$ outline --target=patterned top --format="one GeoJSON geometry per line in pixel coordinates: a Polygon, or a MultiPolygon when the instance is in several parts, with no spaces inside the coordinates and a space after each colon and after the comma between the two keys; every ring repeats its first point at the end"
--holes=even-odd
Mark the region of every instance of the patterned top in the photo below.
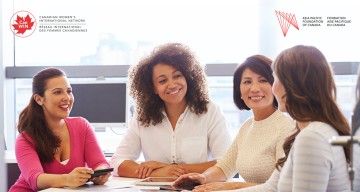
{"type": "Polygon", "coordinates": [[[285,138],[290,135],[295,126],[295,125],[291,118],[285,114],[277,110],[266,119],[260,121],[256,121],[252,118],[249,119],[243,124],[231,146],[223,157],[216,165],[217,166],[222,169],[228,179],[231,178],[238,172],[246,182],[259,183],[263,183],[268,179],[275,168],[276,161],[284,155],[282,146],[285,138]]]}

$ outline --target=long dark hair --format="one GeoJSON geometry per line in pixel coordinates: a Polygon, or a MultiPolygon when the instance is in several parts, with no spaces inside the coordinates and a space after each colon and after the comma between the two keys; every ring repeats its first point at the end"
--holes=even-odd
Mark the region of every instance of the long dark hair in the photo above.
{"type": "MultiPolygon", "coordinates": [[[[336,87],[334,82],[332,70],[324,55],[316,48],[312,46],[307,46],[299,45],[282,51],[275,60],[272,66],[276,75],[284,86],[286,94],[286,107],[287,111],[292,118],[299,122],[312,121],[318,121],[326,123],[330,125],[341,135],[350,135],[350,126],[336,103],[336,87]]],[[[301,131],[297,126],[297,131],[286,139],[284,146],[285,157],[278,160],[277,165],[276,163],[277,168],[282,167],[288,156],[290,150],[297,134],[301,131]]],[[[344,146],[345,154],[348,163],[350,158],[350,152],[348,146],[344,146]]]]}
{"type": "Polygon", "coordinates": [[[45,118],[43,108],[35,100],[33,95],[37,94],[43,98],[47,83],[49,79],[61,76],[66,76],[63,71],[55,68],[48,68],[43,70],[38,73],[33,77],[32,88],[32,95],[29,103],[23,110],[19,115],[18,130],[26,140],[30,142],[29,139],[22,133],[26,133],[31,139],[41,162],[49,162],[53,160],[56,150],[60,145],[61,141],[59,137],[55,136],[51,130],[48,125],[45,118]]]}

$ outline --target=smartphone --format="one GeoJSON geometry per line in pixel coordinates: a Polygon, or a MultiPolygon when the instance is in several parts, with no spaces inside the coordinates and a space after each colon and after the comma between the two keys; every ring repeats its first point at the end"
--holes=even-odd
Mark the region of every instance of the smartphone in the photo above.
{"type": "Polygon", "coordinates": [[[105,175],[113,171],[113,168],[107,168],[105,169],[94,170],[94,172],[95,173],[91,174],[91,178],[89,179],[103,175],[105,175]]]}
{"type": "Polygon", "coordinates": [[[156,186],[168,185],[172,185],[173,183],[177,178],[178,177],[148,177],[148,178],[140,180],[136,182],[135,181],[135,185],[156,186]]]}
{"type": "Polygon", "coordinates": [[[183,190],[192,190],[197,186],[202,184],[189,178],[184,178],[182,179],[175,185],[169,186],[174,189],[171,190],[174,190],[179,189],[180,191],[183,190]]]}
{"type": "Polygon", "coordinates": [[[173,191],[179,191],[188,190],[192,190],[193,188],[192,189],[178,188],[171,186],[160,186],[159,188],[160,190],[173,191]]]}

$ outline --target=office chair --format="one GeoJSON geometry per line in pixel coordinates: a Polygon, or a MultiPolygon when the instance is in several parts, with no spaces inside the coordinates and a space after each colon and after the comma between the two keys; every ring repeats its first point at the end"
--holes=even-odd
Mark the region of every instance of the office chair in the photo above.
{"type": "MultiPolygon", "coordinates": [[[[353,157],[354,150],[353,149],[354,144],[359,144],[360,146],[360,136],[354,136],[360,125],[360,103],[358,103],[355,108],[354,113],[352,116],[352,121],[351,123],[352,131],[350,136],[334,136],[330,141],[331,145],[337,145],[344,146],[348,145],[350,149],[350,166],[348,170],[350,182],[351,184],[351,190],[353,190],[354,186],[354,181],[355,173],[353,157]]],[[[360,162],[358,162],[356,163],[360,163],[360,162]]]]}

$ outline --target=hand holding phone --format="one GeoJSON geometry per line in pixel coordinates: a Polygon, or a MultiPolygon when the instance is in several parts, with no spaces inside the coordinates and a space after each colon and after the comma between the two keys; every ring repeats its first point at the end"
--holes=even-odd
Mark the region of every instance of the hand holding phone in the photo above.
{"type": "Polygon", "coordinates": [[[113,171],[113,168],[105,168],[107,169],[102,169],[94,170],[94,172],[95,173],[91,174],[91,178],[89,179],[96,177],[98,177],[102,175],[105,175],[113,171]]]}
{"type": "Polygon", "coordinates": [[[197,181],[193,180],[189,178],[182,178],[182,179],[175,184],[174,183],[171,187],[174,189],[185,190],[193,190],[195,186],[201,185],[202,184],[197,181]]]}
{"type": "Polygon", "coordinates": [[[173,191],[186,191],[191,190],[193,189],[178,188],[177,188],[173,186],[167,186],[169,185],[165,186],[160,186],[159,188],[160,190],[173,191]]]}

